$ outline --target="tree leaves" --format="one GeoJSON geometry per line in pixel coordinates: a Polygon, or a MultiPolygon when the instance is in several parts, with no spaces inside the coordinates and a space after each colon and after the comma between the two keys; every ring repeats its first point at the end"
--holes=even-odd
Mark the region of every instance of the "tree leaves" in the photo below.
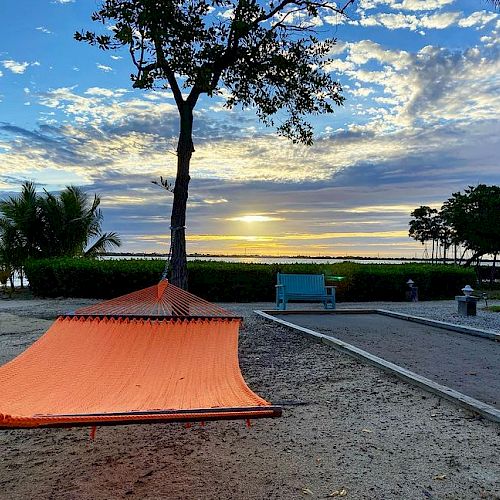
{"type": "Polygon", "coordinates": [[[33,183],[25,182],[19,196],[9,198],[0,202],[0,261],[19,269],[28,258],[36,258],[66,256],[91,256],[122,244],[117,233],[103,233],[101,229],[102,221],[102,214],[99,208],[100,198],[95,194],[92,200],[78,187],[68,186],[57,196],[46,191],[41,195],[37,193],[33,183]]]}
{"type": "Polygon", "coordinates": [[[132,78],[134,88],[170,87],[180,109],[183,100],[181,88],[189,89],[189,96],[185,101],[195,104],[200,94],[214,95],[223,87],[230,91],[226,104],[228,108],[238,106],[255,109],[260,120],[267,126],[276,126],[278,133],[296,142],[312,144],[313,130],[307,119],[310,114],[332,113],[336,104],[341,106],[344,100],[341,87],[326,70],[335,39],[318,40],[314,35],[314,19],[329,10],[342,11],[325,2],[284,0],[267,4],[253,0],[211,0],[158,2],[154,0],[106,0],[93,15],[92,19],[103,24],[113,23],[113,34],[98,34],[87,31],[75,33],[75,39],[97,46],[103,50],[127,48],[137,69],[132,78]]]}

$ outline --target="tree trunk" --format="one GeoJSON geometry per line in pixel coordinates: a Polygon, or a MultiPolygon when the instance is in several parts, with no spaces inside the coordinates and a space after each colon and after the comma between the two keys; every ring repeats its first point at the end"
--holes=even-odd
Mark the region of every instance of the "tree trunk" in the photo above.
{"type": "Polygon", "coordinates": [[[188,195],[188,188],[190,179],[189,170],[191,157],[194,150],[193,146],[192,135],[193,114],[191,106],[185,102],[180,112],[180,131],[177,150],[177,172],[174,190],[174,194],[171,218],[171,269],[170,282],[174,285],[186,290],[188,285],[188,277],[185,232],[186,210],[188,195]]]}

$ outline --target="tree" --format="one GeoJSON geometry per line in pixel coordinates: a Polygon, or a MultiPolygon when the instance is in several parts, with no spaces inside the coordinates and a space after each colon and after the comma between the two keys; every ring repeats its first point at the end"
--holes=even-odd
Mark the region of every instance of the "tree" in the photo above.
{"type": "Polygon", "coordinates": [[[103,216],[99,208],[100,199],[96,194],[91,202],[88,197],[79,187],[69,186],[57,196],[46,192],[44,196],[40,198],[40,207],[43,218],[44,232],[39,242],[40,251],[45,256],[59,256],[63,255],[78,256],[93,256],[106,251],[113,247],[120,246],[121,242],[117,234],[113,232],[103,234],[101,228],[103,216]]]}
{"type": "Polygon", "coordinates": [[[465,189],[463,193],[459,192],[455,193],[444,203],[441,211],[443,219],[452,227],[457,241],[473,253],[466,263],[468,265],[475,261],[479,262],[480,258],[487,254],[493,255],[496,262],[496,255],[500,252],[500,187],[480,184],[465,189]]]}
{"type": "Polygon", "coordinates": [[[348,0],[343,8],[336,8],[333,2],[302,0],[275,0],[267,2],[255,0],[182,0],[172,1],[142,0],[106,0],[92,16],[93,21],[113,24],[112,35],[77,31],[75,38],[105,50],[127,47],[137,71],[132,77],[134,88],[149,89],[158,86],[172,90],[179,113],[179,135],[177,149],[177,168],[171,217],[172,283],[187,289],[187,267],[185,233],[186,209],[190,176],[190,163],[193,152],[193,111],[201,95],[215,96],[223,87],[230,92],[225,104],[229,109],[238,106],[255,109],[258,117],[266,126],[274,126],[283,113],[285,118],[277,127],[278,133],[298,143],[312,144],[312,128],[306,117],[311,114],[333,113],[333,105],[343,104],[340,85],[325,71],[329,53],[335,43],[334,39],[320,41],[316,36],[314,23],[323,11],[333,11],[343,14],[345,9],[354,0],[348,0]],[[182,89],[186,89],[187,97],[183,96],[182,89]]]}
{"type": "Polygon", "coordinates": [[[96,194],[92,202],[80,188],[68,186],[57,196],[45,191],[42,195],[37,194],[34,183],[27,182],[23,185],[19,196],[9,198],[0,202],[0,265],[22,275],[22,269],[26,259],[63,256],[85,256],[90,257],[121,244],[120,239],[115,232],[103,233],[101,229],[102,223],[102,214],[99,208],[100,199],[96,194]]]}
{"type": "Polygon", "coordinates": [[[432,248],[431,261],[434,262],[435,245],[440,236],[440,221],[437,210],[428,206],[421,206],[409,214],[414,218],[409,223],[410,228],[409,231],[409,236],[414,239],[421,242],[423,245],[428,241],[432,241],[432,248]]]}

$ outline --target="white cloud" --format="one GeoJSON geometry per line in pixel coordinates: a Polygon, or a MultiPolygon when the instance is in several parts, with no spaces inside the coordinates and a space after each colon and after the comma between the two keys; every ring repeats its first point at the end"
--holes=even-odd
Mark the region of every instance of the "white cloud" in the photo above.
{"type": "Polygon", "coordinates": [[[397,70],[407,67],[411,60],[411,57],[409,53],[405,51],[396,51],[386,50],[380,45],[370,40],[361,40],[361,41],[347,45],[349,52],[347,59],[348,61],[356,66],[364,65],[371,60],[375,60],[384,65],[388,65],[397,70]]]}
{"type": "Polygon", "coordinates": [[[92,87],[87,89],[84,93],[86,95],[96,96],[109,97],[120,97],[124,95],[124,94],[128,92],[126,89],[112,89],[96,87],[92,87]]]}
{"type": "Polygon", "coordinates": [[[203,203],[211,205],[214,204],[228,203],[228,200],[224,198],[219,198],[215,199],[202,199],[203,203]]]}
{"type": "Polygon", "coordinates": [[[346,59],[351,65],[345,67],[344,74],[354,81],[354,95],[364,95],[371,90],[370,96],[381,105],[381,109],[371,109],[361,108],[356,112],[364,116],[372,116],[365,125],[353,125],[350,131],[354,133],[372,132],[383,133],[391,133],[411,127],[427,127],[438,126],[444,122],[455,123],[469,123],[500,119],[500,97],[496,89],[496,80],[500,70],[500,57],[497,52],[479,47],[475,47],[462,52],[455,52],[427,45],[414,54],[403,51],[385,50],[379,45],[367,39],[356,43],[348,44],[346,59]],[[370,60],[381,65],[373,70],[373,64],[368,67],[370,60]]]}
{"type": "Polygon", "coordinates": [[[9,69],[12,73],[19,74],[23,74],[26,70],[30,64],[29,62],[19,62],[12,60],[3,60],[2,63],[4,67],[4,68],[9,69]]]}
{"type": "Polygon", "coordinates": [[[374,91],[372,88],[361,87],[353,90],[352,89],[352,94],[359,97],[366,97],[375,92],[374,91]]]}
{"type": "Polygon", "coordinates": [[[110,67],[105,65],[99,64],[101,63],[96,63],[97,68],[100,69],[105,72],[109,72],[113,70],[112,67],[110,67]]]}
{"type": "Polygon", "coordinates": [[[482,11],[476,11],[466,18],[460,20],[458,24],[461,27],[465,28],[475,26],[477,30],[482,28],[491,21],[498,18],[498,14],[492,12],[482,11]]]}
{"type": "Polygon", "coordinates": [[[454,3],[455,0],[404,0],[400,1],[392,0],[360,0],[359,7],[360,12],[377,8],[381,6],[387,6],[394,10],[419,11],[428,11],[440,9],[445,6],[454,3]]]}
{"type": "Polygon", "coordinates": [[[379,13],[366,17],[362,16],[359,22],[361,26],[369,27],[372,26],[382,26],[390,30],[403,29],[408,29],[411,31],[417,31],[423,28],[442,30],[456,24],[460,17],[460,13],[456,12],[446,12],[420,16],[399,13],[379,13]]]}
{"type": "Polygon", "coordinates": [[[51,34],[54,33],[47,28],[43,26],[40,26],[36,28],[37,31],[41,31],[43,33],[47,34],[51,34]]]}
{"type": "Polygon", "coordinates": [[[404,0],[401,2],[392,2],[389,4],[391,8],[396,9],[412,11],[424,11],[440,9],[444,6],[452,4],[456,0],[404,0]]]}
{"type": "Polygon", "coordinates": [[[111,59],[115,60],[119,60],[124,58],[121,56],[111,55],[111,57],[110,55],[111,59]]]}

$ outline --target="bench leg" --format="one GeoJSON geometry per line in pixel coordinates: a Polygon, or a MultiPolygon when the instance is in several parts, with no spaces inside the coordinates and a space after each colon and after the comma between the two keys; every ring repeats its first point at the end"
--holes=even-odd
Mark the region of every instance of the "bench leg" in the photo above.
{"type": "Polygon", "coordinates": [[[286,300],[282,297],[278,297],[276,301],[276,308],[279,310],[286,310],[286,300]]]}
{"type": "Polygon", "coordinates": [[[324,301],[324,308],[326,309],[330,309],[334,310],[336,307],[336,297],[335,290],[333,287],[332,292],[332,293],[327,295],[326,299],[324,301]]]}

